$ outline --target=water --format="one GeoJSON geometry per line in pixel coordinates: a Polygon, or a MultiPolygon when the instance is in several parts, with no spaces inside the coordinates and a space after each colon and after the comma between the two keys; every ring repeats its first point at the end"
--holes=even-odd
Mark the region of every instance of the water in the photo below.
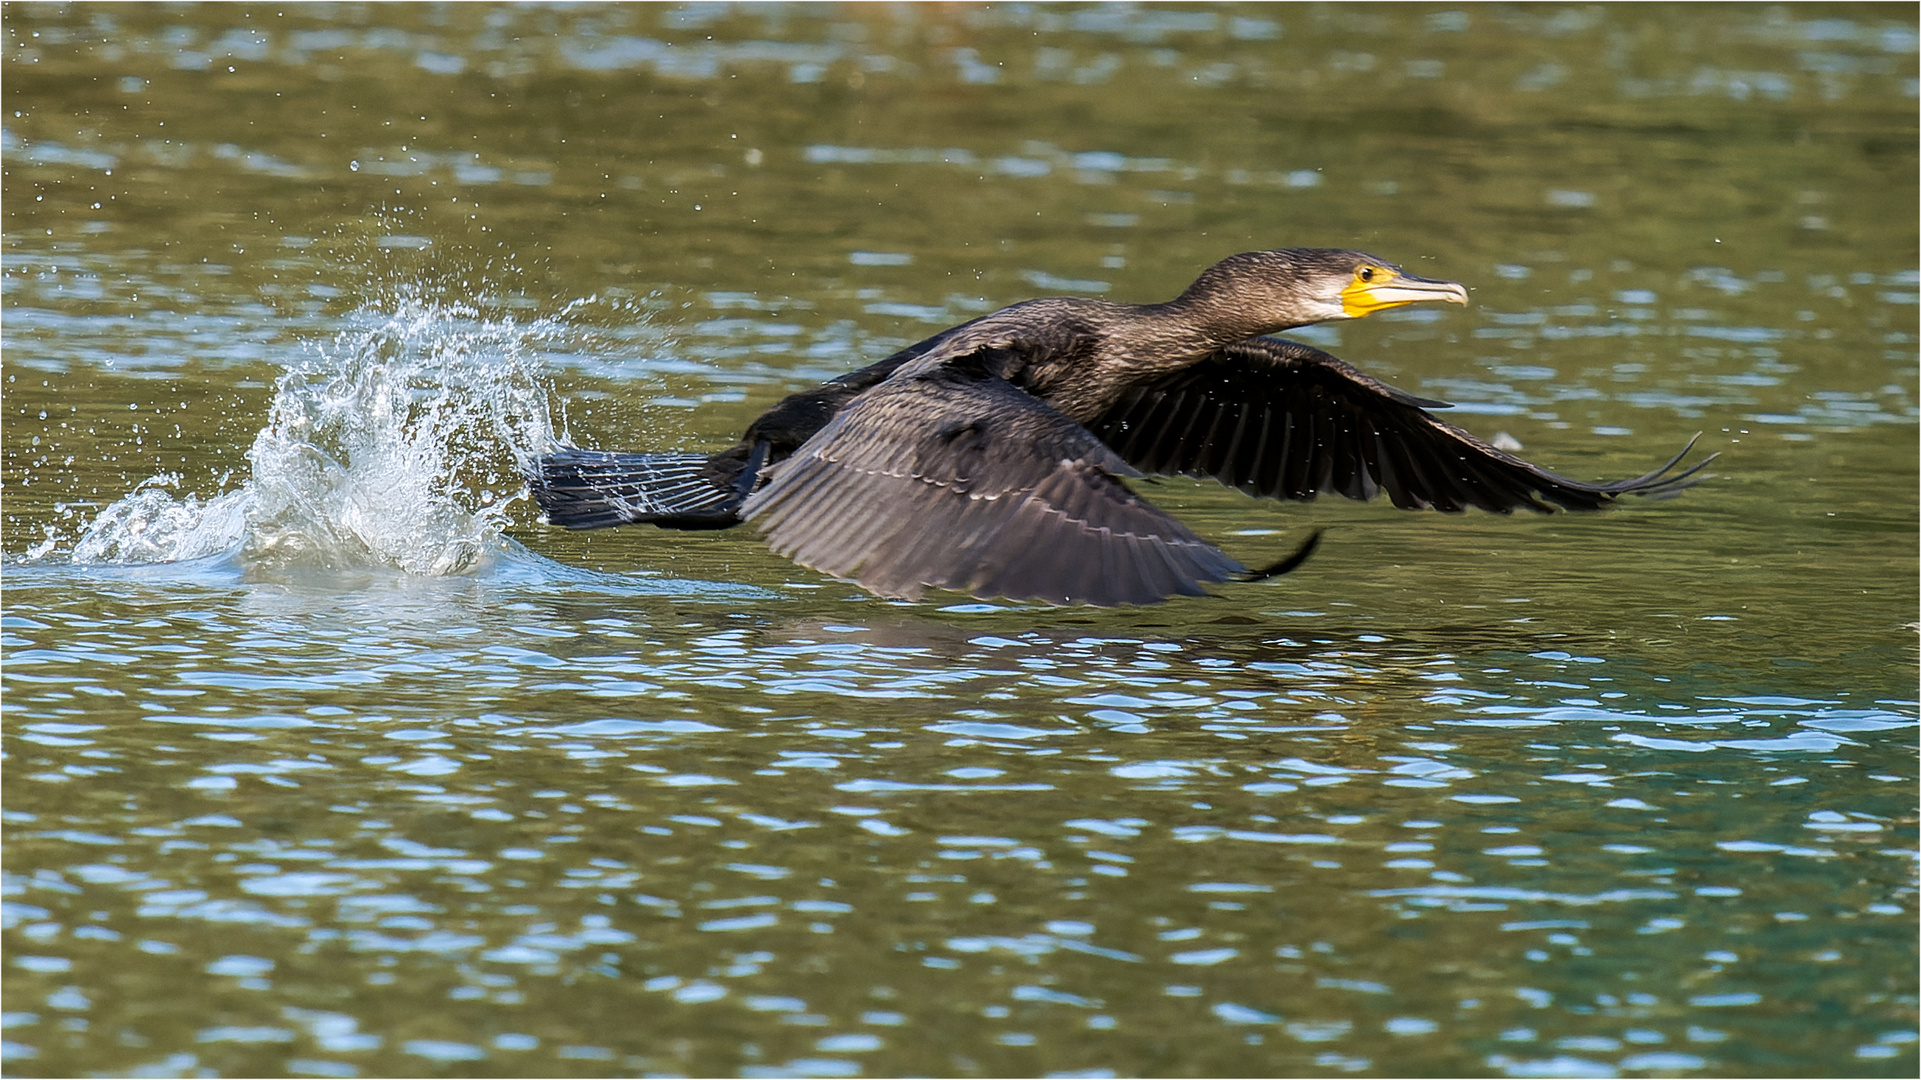
{"type": "Polygon", "coordinates": [[[1909,8],[1609,8],[107,8],[7,8],[4,309],[5,1070],[11,1075],[1915,1074],[1915,37],[1909,8]],[[1426,516],[1340,502],[1285,507],[1183,480],[1148,495],[1251,566],[1327,527],[1321,552],[1289,578],[1146,609],[1048,609],[943,595],[886,603],[775,558],[751,535],[543,529],[514,482],[518,460],[556,436],[610,449],[719,445],[779,396],[979,312],[1044,292],[1162,300],[1223,253],[1298,243],[1360,246],[1474,289],[1466,311],[1392,313],[1303,335],[1582,479],[1638,474],[1700,431],[1718,477],[1678,498],[1585,517],[1426,516]]]}

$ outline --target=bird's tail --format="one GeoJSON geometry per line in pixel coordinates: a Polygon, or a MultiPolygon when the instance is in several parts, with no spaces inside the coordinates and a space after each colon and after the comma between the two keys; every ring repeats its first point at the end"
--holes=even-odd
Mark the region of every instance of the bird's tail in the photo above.
{"type": "Polygon", "coordinates": [[[694,453],[641,454],[565,449],[535,458],[528,469],[529,490],[550,523],[572,529],[593,529],[632,523],[650,523],[672,528],[722,528],[736,523],[741,494],[734,486],[717,483],[708,470],[709,455],[694,453]]]}

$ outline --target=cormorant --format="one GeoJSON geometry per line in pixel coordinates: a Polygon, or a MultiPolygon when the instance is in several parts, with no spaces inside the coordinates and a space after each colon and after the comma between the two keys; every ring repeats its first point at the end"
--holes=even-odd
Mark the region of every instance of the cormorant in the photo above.
{"type": "Polygon", "coordinates": [[[1139,306],[1079,298],[1032,299],[953,327],[870,366],[785,398],[753,422],[738,445],[717,453],[630,454],[562,448],[531,463],[529,485],[548,522],[579,530],[639,522],[680,529],[722,528],[754,520],[778,554],[882,596],[915,599],[929,587],[1058,604],[1140,604],[1203,593],[1202,584],[1286,572],[1312,549],[1312,539],[1290,558],[1256,575],[1133,492],[1122,480],[1154,474],[1209,477],[1253,495],[1305,501],[1327,490],[1364,501],[1383,491],[1400,509],[1595,510],[1623,493],[1652,494],[1684,487],[1711,458],[1675,473],[1693,443],[1661,468],[1630,480],[1593,485],[1560,477],[1501,451],[1426,411],[1447,406],[1388,386],[1323,351],[1268,333],[1423,302],[1467,303],[1463,285],[1414,276],[1372,255],[1347,250],[1285,249],[1238,254],[1216,263],[1174,301],[1139,306]]]}

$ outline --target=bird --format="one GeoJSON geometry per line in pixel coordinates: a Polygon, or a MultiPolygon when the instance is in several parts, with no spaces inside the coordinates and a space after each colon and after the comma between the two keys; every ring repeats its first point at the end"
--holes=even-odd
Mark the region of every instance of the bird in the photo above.
{"type": "Polygon", "coordinates": [[[641,522],[686,531],[754,523],[777,554],[883,597],[917,601],[931,588],[1057,605],[1137,605],[1206,593],[1205,585],[1278,576],[1300,566],[1320,539],[1316,532],[1288,558],[1253,572],[1135,492],[1127,482],[1172,475],[1211,479],[1256,497],[1306,502],[1327,491],[1361,501],[1384,493],[1398,509],[1595,511],[1625,494],[1661,495],[1693,485],[1713,456],[1679,469],[1696,441],[1646,475],[1610,483],[1581,483],[1530,464],[1433,415],[1448,403],[1407,394],[1306,343],[1270,336],[1289,329],[1423,303],[1468,303],[1463,284],[1417,276],[1364,251],[1294,248],[1240,253],[1213,264],[1173,301],[1135,305],[1075,296],[1024,301],[942,331],[871,365],[786,397],[753,421],[737,444],[719,452],[631,453],[583,449],[558,443],[525,466],[531,494],[548,524],[584,530],[641,522]]]}

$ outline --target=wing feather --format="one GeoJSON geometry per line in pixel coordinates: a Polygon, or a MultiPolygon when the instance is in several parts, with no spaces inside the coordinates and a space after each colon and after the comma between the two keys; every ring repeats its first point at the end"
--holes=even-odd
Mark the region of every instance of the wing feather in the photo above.
{"type": "Polygon", "coordinates": [[[1457,512],[1471,505],[1494,512],[1598,509],[1624,494],[1664,496],[1696,483],[1711,457],[1679,469],[1693,443],[1660,468],[1630,480],[1596,484],[1567,479],[1497,449],[1427,411],[1445,405],[1398,390],[1315,348],[1279,338],[1252,338],[1224,348],[1198,364],[1130,389],[1088,427],[1126,460],[1145,472],[1213,478],[1254,495],[1305,502],[1326,491],[1363,501],[1385,492],[1396,507],[1457,512]]]}
{"type": "MultiPolygon", "coordinates": [[[[770,469],[768,483],[742,506],[742,516],[761,527],[774,551],[830,575],[854,581],[881,595],[916,599],[930,586],[989,596],[1101,605],[1153,603],[1173,595],[1201,595],[1203,584],[1227,580],[1243,571],[1239,564],[1130,491],[1121,479],[1136,471],[1092,434],[1038,399],[991,374],[931,361],[908,366],[854,401],[785,461],[770,469]]],[[[1150,408],[1184,413],[1191,422],[1216,420],[1196,394],[1192,406],[1158,400],[1150,408]]]]}

